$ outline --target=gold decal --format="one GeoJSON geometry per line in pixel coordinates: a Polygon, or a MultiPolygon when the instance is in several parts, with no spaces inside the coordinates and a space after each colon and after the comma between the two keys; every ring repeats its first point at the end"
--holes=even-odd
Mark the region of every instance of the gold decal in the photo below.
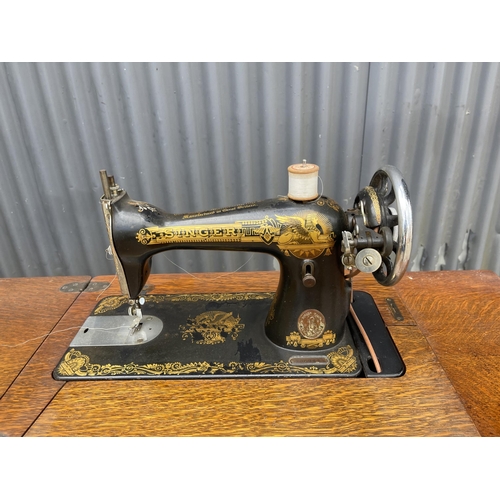
{"type": "Polygon", "coordinates": [[[367,186],[365,189],[368,193],[370,197],[374,207],[377,224],[381,224],[382,217],[381,216],[381,210],[379,200],[377,194],[375,190],[372,186],[367,186]]]}
{"type": "Polygon", "coordinates": [[[340,206],[334,201],[328,198],[326,201],[328,206],[334,210],[338,212],[341,212],[342,210],[340,206]]]}
{"type": "Polygon", "coordinates": [[[309,309],[302,312],[299,317],[297,322],[299,331],[302,336],[307,339],[316,339],[322,335],[326,324],[326,320],[323,314],[319,311],[315,309],[309,309]]]}
{"type": "Polygon", "coordinates": [[[345,373],[353,373],[357,368],[357,362],[351,346],[344,346],[327,355],[329,362],[326,367],[306,366],[295,366],[283,361],[271,364],[263,362],[254,362],[250,363],[232,362],[225,364],[217,362],[211,363],[205,361],[186,363],[177,362],[163,363],[152,363],[141,365],[134,363],[129,363],[125,365],[113,365],[109,364],[103,365],[90,363],[90,357],[74,349],[67,352],[58,368],[58,374],[65,376],[88,377],[122,375],[149,375],[153,376],[170,375],[205,374],[242,374],[246,373],[255,374],[300,374],[319,375],[345,373]]]}
{"type": "Polygon", "coordinates": [[[274,244],[286,255],[293,255],[298,258],[305,258],[314,259],[325,252],[329,255],[334,245],[336,237],[328,217],[310,210],[303,210],[292,216],[281,216],[277,215],[273,218],[268,216],[260,220],[243,220],[225,224],[197,224],[190,226],[177,225],[162,227],[154,226],[140,229],[136,236],[137,241],[143,245],[236,242],[248,243],[263,242],[267,245],[274,244]]]}
{"type": "MultiPolygon", "coordinates": [[[[238,301],[271,299],[275,296],[274,292],[243,292],[239,293],[199,293],[189,294],[167,295],[145,295],[146,303],[179,302],[187,301],[192,302],[205,301],[203,300],[219,302],[231,300],[238,301]]],[[[127,303],[128,299],[124,296],[111,296],[103,299],[98,305],[94,311],[95,315],[103,314],[116,309],[122,305],[127,303]]]]}
{"type": "Polygon", "coordinates": [[[257,203],[247,203],[249,204],[238,205],[233,207],[229,207],[211,210],[203,212],[188,214],[183,215],[183,219],[187,219],[200,217],[205,216],[209,216],[221,213],[225,213],[233,211],[257,207],[257,203]]]}
{"type": "Polygon", "coordinates": [[[145,212],[149,211],[153,213],[158,213],[158,210],[154,207],[146,203],[142,202],[138,202],[134,205],[138,210],[138,212],[145,212]]]}
{"type": "Polygon", "coordinates": [[[123,296],[111,296],[113,297],[108,297],[102,300],[99,304],[94,311],[94,314],[98,315],[99,314],[103,314],[109,311],[116,309],[122,305],[127,303],[128,301],[127,297],[123,296]]]}
{"type": "Polygon", "coordinates": [[[353,355],[353,350],[351,346],[347,345],[339,348],[336,352],[333,352],[327,355],[333,366],[337,369],[339,373],[350,373],[356,370],[357,364],[356,359],[353,355]]]}
{"type": "Polygon", "coordinates": [[[240,317],[238,316],[235,318],[232,313],[228,313],[220,311],[209,311],[198,315],[195,319],[188,318],[187,325],[181,325],[180,330],[182,333],[182,339],[194,341],[198,344],[216,344],[224,342],[229,335],[233,340],[236,340],[240,331],[242,331],[245,325],[240,323],[240,317]]]}
{"type": "Polygon", "coordinates": [[[330,330],[328,330],[320,337],[316,339],[305,339],[297,332],[291,332],[290,335],[285,337],[286,339],[287,345],[309,349],[314,349],[319,348],[330,345],[335,343],[336,335],[330,330]]]}

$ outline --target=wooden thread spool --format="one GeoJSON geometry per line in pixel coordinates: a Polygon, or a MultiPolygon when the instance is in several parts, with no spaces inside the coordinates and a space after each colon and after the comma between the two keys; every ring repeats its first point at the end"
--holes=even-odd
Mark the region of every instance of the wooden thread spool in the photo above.
{"type": "Polygon", "coordinates": [[[319,167],[314,164],[308,164],[304,159],[302,164],[295,164],[288,167],[289,187],[288,197],[293,200],[300,201],[309,201],[318,198],[318,177],[319,167]]]}

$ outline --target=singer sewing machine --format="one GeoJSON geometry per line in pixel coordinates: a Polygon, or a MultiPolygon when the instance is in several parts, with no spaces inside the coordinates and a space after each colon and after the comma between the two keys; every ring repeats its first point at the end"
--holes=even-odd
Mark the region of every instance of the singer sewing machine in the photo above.
{"type": "Polygon", "coordinates": [[[366,293],[353,290],[351,278],[359,272],[371,273],[382,286],[391,286],[398,282],[406,270],[411,252],[412,214],[407,187],[397,168],[387,166],[377,171],[368,186],[358,193],[353,208],[345,211],[334,201],[317,193],[317,166],[305,163],[289,166],[289,195],[273,199],[198,213],[172,215],[148,203],[133,200],[105,171],[100,171],[104,192],[101,203],[122,296],[107,297],[99,302],[72,342],[54,372],[54,377],[61,380],[117,378],[246,377],[272,376],[323,377],[399,377],[405,373],[405,365],[371,297],[366,293]],[[211,293],[160,295],[145,293],[153,255],[173,249],[196,249],[264,252],[273,255],[280,263],[280,279],[276,292],[211,293]]]}

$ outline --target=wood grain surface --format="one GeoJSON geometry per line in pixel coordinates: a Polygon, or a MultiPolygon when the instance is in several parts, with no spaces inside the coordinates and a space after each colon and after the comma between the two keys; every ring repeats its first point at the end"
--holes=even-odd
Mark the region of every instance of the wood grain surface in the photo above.
{"type": "Polygon", "coordinates": [[[424,339],[412,327],[393,327],[392,332],[409,367],[406,375],[400,379],[374,380],[360,379],[218,380],[68,382],[29,431],[29,436],[314,436],[438,436],[445,435],[456,436],[477,435],[477,431],[424,339]]]}
{"type": "Polygon", "coordinates": [[[0,279],[0,295],[3,306],[0,311],[0,377],[0,399],[23,368],[62,316],[78,296],[79,292],[64,292],[60,290],[62,286],[74,282],[85,284],[90,281],[90,277],[85,276],[69,277],[11,278],[0,279]]]}
{"type": "Polygon", "coordinates": [[[495,273],[488,271],[446,271],[442,272],[430,272],[408,273],[396,287],[402,298],[421,328],[449,378],[458,392],[481,434],[485,436],[500,436],[500,279],[495,273]]]}
{"type": "MultiPolygon", "coordinates": [[[[111,381],[77,381],[64,384],[52,380],[51,373],[76,331],[61,332],[48,337],[0,403],[0,427],[0,431],[10,435],[47,436],[395,436],[478,436],[476,428],[430,347],[395,288],[380,287],[370,278],[356,279],[356,289],[370,291],[378,305],[408,368],[404,377],[393,379],[278,379],[111,381]],[[40,400],[47,406],[31,426],[28,419],[18,422],[31,404],[41,405],[40,400]],[[385,305],[387,297],[393,298],[403,313],[404,321],[397,321],[385,305]],[[5,412],[10,412],[10,418],[4,418],[5,412]]],[[[273,272],[190,276],[184,275],[152,276],[148,283],[155,287],[149,293],[167,293],[241,291],[268,291],[276,289],[278,274],[273,272]]],[[[116,280],[104,294],[83,292],[58,324],[58,329],[79,328],[100,298],[119,293],[116,280]]],[[[93,281],[111,281],[113,277],[98,277],[93,281]]]]}

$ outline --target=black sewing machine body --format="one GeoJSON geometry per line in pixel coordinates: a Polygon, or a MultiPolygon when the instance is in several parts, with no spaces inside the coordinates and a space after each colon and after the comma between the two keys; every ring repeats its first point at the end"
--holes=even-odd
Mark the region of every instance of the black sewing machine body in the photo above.
{"type": "MultiPolygon", "coordinates": [[[[153,206],[132,200],[125,194],[113,202],[113,229],[115,249],[120,258],[126,277],[131,298],[138,297],[149,275],[151,258],[155,253],[176,249],[202,249],[264,252],[272,255],[279,261],[281,269],[279,285],[272,305],[265,322],[266,333],[270,340],[281,347],[288,347],[293,344],[287,338],[297,327],[299,317],[305,310],[321,311],[322,317],[316,318],[325,324],[324,332],[342,332],[349,307],[350,295],[350,284],[344,279],[343,269],[339,264],[341,257],[341,235],[348,225],[344,211],[332,200],[322,197],[312,202],[297,202],[284,197],[241,206],[231,207],[194,214],[170,215],[153,206]]],[[[317,348],[310,343],[309,349],[317,348]]]]}
{"type": "Polygon", "coordinates": [[[369,187],[361,191],[357,199],[358,208],[345,212],[335,201],[323,196],[307,201],[297,201],[285,196],[259,202],[189,214],[170,214],[148,203],[133,200],[104,173],[105,194],[101,200],[112,251],[123,296],[104,299],[96,308],[76,337],[54,373],[56,378],[67,380],[109,378],[151,378],[207,376],[378,376],[382,377],[401,376],[404,372],[404,365],[375,305],[368,295],[352,291],[350,279],[346,279],[346,269],[352,270],[358,253],[370,265],[378,252],[381,264],[373,273],[382,284],[392,284],[401,274],[399,252],[408,252],[408,239],[402,247],[392,240],[392,228],[402,221],[392,214],[387,206],[395,200],[394,189],[387,190],[387,178],[378,181],[379,190],[369,187]],[[141,296],[150,274],[154,254],[174,249],[196,249],[264,252],[272,255],[280,262],[280,279],[276,293],[202,294],[160,296],[148,295],[141,296]],[[372,355],[352,315],[362,316],[377,346],[377,358],[384,361],[384,370],[375,370],[372,355]],[[390,253],[397,256],[395,265],[388,258],[390,253]]]}

